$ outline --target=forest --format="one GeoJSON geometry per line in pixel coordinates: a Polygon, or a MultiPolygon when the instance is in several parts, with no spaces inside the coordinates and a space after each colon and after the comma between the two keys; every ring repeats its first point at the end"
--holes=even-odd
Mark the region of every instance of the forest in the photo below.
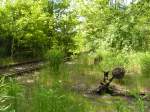
{"type": "Polygon", "coordinates": [[[150,112],[150,38],[150,0],[0,0],[0,112],[150,112]]]}

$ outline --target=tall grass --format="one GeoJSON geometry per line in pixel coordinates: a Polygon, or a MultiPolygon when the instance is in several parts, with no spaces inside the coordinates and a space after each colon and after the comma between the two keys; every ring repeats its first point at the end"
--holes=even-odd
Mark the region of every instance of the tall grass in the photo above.
{"type": "Polygon", "coordinates": [[[87,106],[85,109],[84,101],[82,101],[82,102],[78,100],[78,102],[68,91],[68,93],[63,90],[60,86],[59,82],[58,82],[51,88],[47,88],[40,86],[35,88],[33,95],[32,104],[33,109],[32,112],[87,112],[87,106]]]}
{"type": "Polygon", "coordinates": [[[139,55],[140,61],[139,65],[140,63],[140,74],[138,75],[139,77],[139,82],[143,87],[148,88],[149,88],[150,74],[150,53],[149,52],[143,53],[142,53],[140,57],[139,55]]]}
{"type": "Polygon", "coordinates": [[[114,106],[116,107],[116,112],[132,112],[131,107],[130,109],[128,104],[127,106],[127,103],[124,101],[120,99],[117,100],[119,101],[116,101],[114,106]]]}
{"type": "Polygon", "coordinates": [[[0,79],[0,110],[1,112],[5,112],[9,109],[11,105],[6,103],[10,98],[7,94],[8,90],[6,90],[10,87],[5,83],[5,78],[4,77],[0,79]]]}
{"type": "Polygon", "coordinates": [[[142,72],[143,77],[148,78],[150,78],[150,53],[146,53],[141,60],[141,64],[142,72]]]}
{"type": "MultiPolygon", "coordinates": [[[[9,83],[4,83],[7,85],[2,85],[3,81],[1,84],[1,88],[0,90],[4,92],[2,93],[1,91],[0,96],[0,103],[1,105],[0,110],[1,108],[0,112],[92,112],[91,108],[86,101],[85,102],[82,98],[77,95],[69,91],[64,90],[62,84],[62,82],[56,80],[53,84],[52,86],[48,86],[43,83],[37,83],[36,81],[35,85],[32,85],[32,90],[30,95],[26,94],[25,94],[24,90],[26,90],[26,87],[22,86],[21,86],[13,80],[12,79],[7,82],[9,83]],[[3,102],[3,106],[2,104],[3,102]]],[[[25,91],[28,92],[30,91],[25,91]]]]}
{"type": "Polygon", "coordinates": [[[53,50],[49,50],[45,56],[45,57],[48,62],[48,64],[49,68],[55,72],[58,72],[59,70],[60,65],[63,63],[64,55],[64,54],[61,50],[57,49],[51,49],[53,50]]]}
{"type": "Polygon", "coordinates": [[[10,111],[14,112],[12,111],[17,112],[21,111],[19,110],[19,106],[17,105],[21,105],[22,100],[21,102],[22,87],[19,86],[15,81],[11,79],[7,79],[7,81],[5,78],[1,78],[0,81],[0,105],[1,103],[0,107],[2,104],[2,108],[1,106],[0,109],[2,112],[12,112],[10,111]]]}
{"type": "Polygon", "coordinates": [[[146,112],[145,105],[145,104],[141,97],[139,96],[137,96],[136,105],[134,106],[138,108],[136,108],[137,112],[146,112]]]}
{"type": "Polygon", "coordinates": [[[95,55],[102,57],[101,58],[101,60],[99,64],[99,69],[106,71],[111,71],[113,68],[121,66],[125,67],[129,62],[127,55],[128,56],[126,53],[119,51],[109,52],[111,51],[98,51],[95,55]]]}
{"type": "Polygon", "coordinates": [[[7,91],[8,96],[11,96],[13,98],[9,101],[11,104],[10,110],[12,111],[19,112],[23,109],[21,108],[20,108],[22,104],[23,102],[23,89],[24,87],[16,82],[15,80],[10,78],[8,84],[9,84],[8,93],[7,91]],[[20,106],[18,106],[19,104],[20,106]]]}

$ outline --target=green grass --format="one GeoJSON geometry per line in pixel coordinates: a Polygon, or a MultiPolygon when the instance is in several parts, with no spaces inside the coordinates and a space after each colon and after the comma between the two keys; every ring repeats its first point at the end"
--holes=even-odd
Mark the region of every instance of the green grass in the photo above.
{"type": "MultiPolygon", "coordinates": [[[[143,57],[145,54],[139,53],[141,54],[135,53],[137,54],[129,54],[124,57],[123,58],[123,54],[118,54],[117,59],[114,58],[114,54],[106,56],[101,65],[94,65],[88,61],[93,59],[93,57],[81,57],[76,63],[68,64],[63,63],[59,64],[59,71],[51,71],[51,67],[47,67],[39,72],[39,75],[32,79],[34,83],[28,84],[23,85],[22,81],[11,79],[7,80],[1,77],[0,88],[0,112],[147,112],[149,109],[149,103],[143,100],[138,94],[141,90],[149,87],[148,82],[147,75],[144,75],[144,71],[147,67],[148,59],[143,57]],[[85,90],[89,89],[93,89],[98,86],[102,79],[103,75],[101,67],[104,67],[106,63],[106,67],[107,66],[112,68],[116,66],[123,65],[127,70],[125,78],[121,81],[114,80],[113,84],[118,85],[125,88],[129,90],[131,94],[137,97],[133,99],[122,97],[118,97],[107,95],[100,96],[86,95],[85,90]],[[107,63],[107,62],[109,57],[111,62],[107,63]],[[141,60],[145,64],[141,65],[141,60]],[[83,59],[83,61],[78,61],[83,59]],[[142,59],[144,58],[144,62],[142,59]],[[124,60],[128,60],[127,62],[124,60]]],[[[26,75],[24,80],[29,80],[26,75]]]]}

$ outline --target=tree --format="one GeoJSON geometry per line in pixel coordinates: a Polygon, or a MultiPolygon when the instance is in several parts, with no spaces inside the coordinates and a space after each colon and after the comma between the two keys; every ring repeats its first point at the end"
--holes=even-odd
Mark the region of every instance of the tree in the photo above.
{"type": "Polygon", "coordinates": [[[80,14],[84,17],[86,18],[86,23],[85,21],[84,28],[86,29],[86,33],[85,37],[87,41],[85,41],[89,43],[90,48],[95,49],[101,48],[112,50],[110,49],[125,50],[131,50],[138,51],[149,50],[149,25],[144,23],[148,23],[149,17],[150,16],[145,16],[149,14],[149,9],[148,1],[141,1],[134,4],[129,5],[122,9],[114,7],[109,5],[108,1],[102,0],[93,0],[95,1],[90,1],[86,3],[83,1],[81,1],[82,9],[80,14]]]}
{"type": "Polygon", "coordinates": [[[42,56],[47,50],[52,48],[58,46],[66,53],[76,48],[75,46],[75,42],[74,37],[75,37],[77,33],[76,26],[78,23],[76,14],[74,9],[71,9],[69,0],[60,1],[58,0],[56,1],[52,0],[46,1],[48,0],[17,0],[13,1],[9,0],[5,3],[6,4],[1,6],[1,10],[0,15],[1,20],[0,23],[1,23],[0,30],[0,37],[10,40],[8,50],[12,57],[19,53],[29,51],[28,55],[29,54],[34,57],[37,57],[38,55],[42,56]]]}
{"type": "Polygon", "coordinates": [[[54,43],[55,45],[60,47],[65,53],[66,55],[68,52],[72,52],[75,48],[76,50],[76,44],[75,37],[77,33],[77,28],[76,28],[79,23],[79,21],[77,19],[77,15],[75,11],[75,9],[74,9],[69,5],[71,5],[69,0],[65,0],[63,1],[55,2],[54,5],[55,24],[54,27],[54,41],[55,39],[54,43]]]}

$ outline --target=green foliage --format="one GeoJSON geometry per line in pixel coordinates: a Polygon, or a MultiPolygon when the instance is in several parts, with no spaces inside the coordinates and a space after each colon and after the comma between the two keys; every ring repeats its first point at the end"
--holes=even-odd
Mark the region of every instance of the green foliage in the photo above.
{"type": "MultiPolygon", "coordinates": [[[[75,28],[77,24],[77,20],[74,11],[69,9],[70,5],[68,0],[59,2],[48,1],[46,0],[41,1],[29,0],[24,1],[22,0],[16,0],[12,2],[8,0],[8,1],[4,3],[4,6],[0,4],[0,38],[4,38],[4,40],[10,40],[5,42],[9,44],[6,49],[9,51],[9,56],[20,56],[21,54],[26,55],[29,57],[40,57],[44,55],[46,51],[56,45],[60,46],[66,53],[70,50],[72,50],[76,48],[75,46],[75,42],[74,38],[76,34],[76,32],[75,28]]],[[[2,43],[4,42],[3,40],[2,43]]]]}
{"type": "Polygon", "coordinates": [[[4,48],[0,48],[0,54],[1,52],[0,57],[4,57],[6,54],[5,49],[4,48]]]}
{"type": "Polygon", "coordinates": [[[110,70],[111,70],[116,67],[123,66],[121,67],[126,67],[129,62],[128,57],[126,56],[127,55],[121,52],[117,52],[119,53],[115,52],[114,53],[108,52],[104,52],[106,53],[101,53],[101,54],[103,58],[101,64],[100,62],[100,66],[102,70],[107,70],[105,71],[110,70]]]}
{"type": "Polygon", "coordinates": [[[27,91],[25,92],[30,92],[30,95],[28,94],[24,94],[24,90],[23,92],[22,89],[27,90],[25,87],[21,86],[13,80],[9,80],[8,83],[3,81],[5,80],[2,77],[0,84],[0,111],[3,112],[85,112],[89,111],[90,112],[90,109],[85,101],[81,98],[76,99],[77,95],[73,94],[74,93],[66,92],[62,87],[62,86],[61,82],[55,81],[55,82],[51,88],[50,88],[45,85],[41,85],[37,84],[32,87],[32,91],[27,91]],[[28,95],[30,96],[26,96],[27,95],[28,95]]]}
{"type": "Polygon", "coordinates": [[[5,83],[5,79],[4,78],[0,78],[0,110],[1,112],[5,112],[9,109],[11,105],[5,103],[10,99],[12,98],[8,96],[7,93],[8,90],[6,90],[10,87],[6,84],[5,83]]]}
{"type": "MultiPolygon", "coordinates": [[[[80,0],[72,1],[68,0],[60,1],[55,2],[51,0],[49,1],[45,0],[41,1],[36,0],[25,0],[27,1],[19,0],[15,0],[13,3],[11,0],[7,0],[3,5],[0,5],[0,37],[8,41],[8,45],[4,47],[10,56],[14,56],[18,55],[22,52],[25,52],[29,57],[33,57],[42,56],[47,50],[52,48],[56,45],[61,47],[65,53],[73,51],[79,52],[82,50],[94,48],[94,49],[109,50],[114,50],[137,51],[145,51],[149,50],[150,41],[149,40],[149,15],[149,6],[147,1],[141,1],[131,5],[121,8],[119,6],[120,2],[114,5],[109,5],[108,1],[102,0],[87,1],[80,0]]],[[[1,49],[1,54],[5,50],[1,49]]]]}
{"type": "Polygon", "coordinates": [[[149,78],[150,76],[150,54],[148,53],[147,53],[142,57],[141,62],[141,68],[142,74],[144,78],[149,78]]]}
{"type": "Polygon", "coordinates": [[[62,51],[58,49],[51,49],[53,50],[49,50],[46,55],[46,59],[48,60],[48,64],[51,69],[55,71],[59,71],[60,64],[62,64],[64,59],[64,55],[62,51]]]}
{"type": "Polygon", "coordinates": [[[104,50],[108,49],[123,50],[132,51],[130,50],[139,51],[143,51],[149,50],[150,41],[149,40],[149,32],[150,32],[149,28],[148,15],[147,17],[149,10],[149,6],[147,1],[141,1],[137,3],[127,6],[126,7],[121,9],[118,5],[113,6],[109,5],[108,1],[102,0],[97,0],[86,2],[85,2],[81,0],[80,3],[80,7],[79,12],[81,16],[85,17],[86,21],[84,23],[84,30],[86,30],[86,33],[82,33],[86,39],[85,43],[89,46],[96,49],[100,49],[103,48],[104,50]]]}
{"type": "Polygon", "coordinates": [[[8,96],[11,96],[12,98],[10,101],[11,106],[10,107],[11,112],[12,111],[19,112],[20,108],[21,107],[17,106],[22,104],[22,100],[23,96],[22,98],[23,92],[22,94],[23,90],[23,87],[16,82],[15,81],[14,79],[10,79],[9,82],[8,94],[7,92],[8,96]]]}
{"type": "MultiPolygon", "coordinates": [[[[67,82],[80,84],[87,82],[90,88],[97,79],[99,82],[99,75],[102,74],[91,66],[93,63],[94,57],[101,56],[102,60],[96,68],[103,70],[111,70],[115,67],[122,66],[127,68],[127,76],[122,84],[135,88],[135,85],[140,86],[141,80],[145,80],[143,82],[148,84],[149,82],[144,79],[150,78],[150,55],[148,52],[147,54],[134,52],[135,51],[145,52],[150,50],[150,37],[149,39],[150,29],[149,21],[150,19],[150,6],[148,0],[143,0],[125,7],[120,7],[121,4],[118,0],[118,3],[113,5],[109,4],[107,0],[33,0],[7,0],[0,4],[0,57],[8,56],[17,57],[26,56],[31,58],[36,57],[42,57],[46,54],[46,60],[50,69],[49,71],[43,72],[40,78],[33,87],[32,91],[29,96],[24,93],[25,88],[14,81],[12,79],[5,82],[3,78],[0,81],[0,111],[5,112],[11,111],[16,112],[90,112],[91,105],[87,107],[85,100],[71,92],[65,91],[62,84],[62,80],[58,81],[58,77],[53,78],[48,74],[60,72],[60,77],[67,82]],[[88,53],[84,53],[79,56],[78,62],[60,66],[63,62],[64,56],[70,52],[79,53],[87,50],[92,50],[88,53]],[[73,81],[68,80],[71,78],[70,73],[74,74],[73,81]],[[74,80],[78,74],[80,79],[75,82],[74,80]],[[90,76],[90,81],[85,79],[90,76]],[[142,72],[142,78],[138,75],[142,72]],[[62,49],[55,49],[56,46],[62,49]],[[69,66],[67,70],[65,66],[69,66]],[[141,58],[141,63],[138,62],[141,58]],[[85,76],[87,77],[81,80],[85,76]],[[61,66],[62,70],[60,71],[61,66]],[[26,97],[30,98],[25,99],[26,97]]],[[[119,100],[111,105],[117,112],[132,112],[132,111],[125,101],[119,100]]],[[[135,105],[139,108],[133,109],[137,112],[145,112],[145,102],[138,96],[136,91],[135,96],[136,96],[135,105]]],[[[8,62],[1,61],[0,65],[8,62]]],[[[97,105],[94,98],[94,106],[97,105]]]]}
{"type": "Polygon", "coordinates": [[[21,86],[11,79],[7,80],[5,78],[1,77],[0,80],[0,111],[2,112],[6,112],[10,111],[9,112],[13,111],[18,112],[20,107],[18,107],[19,104],[21,107],[22,100],[21,102],[22,96],[21,97],[22,93],[21,95],[22,90],[21,86]]]}

